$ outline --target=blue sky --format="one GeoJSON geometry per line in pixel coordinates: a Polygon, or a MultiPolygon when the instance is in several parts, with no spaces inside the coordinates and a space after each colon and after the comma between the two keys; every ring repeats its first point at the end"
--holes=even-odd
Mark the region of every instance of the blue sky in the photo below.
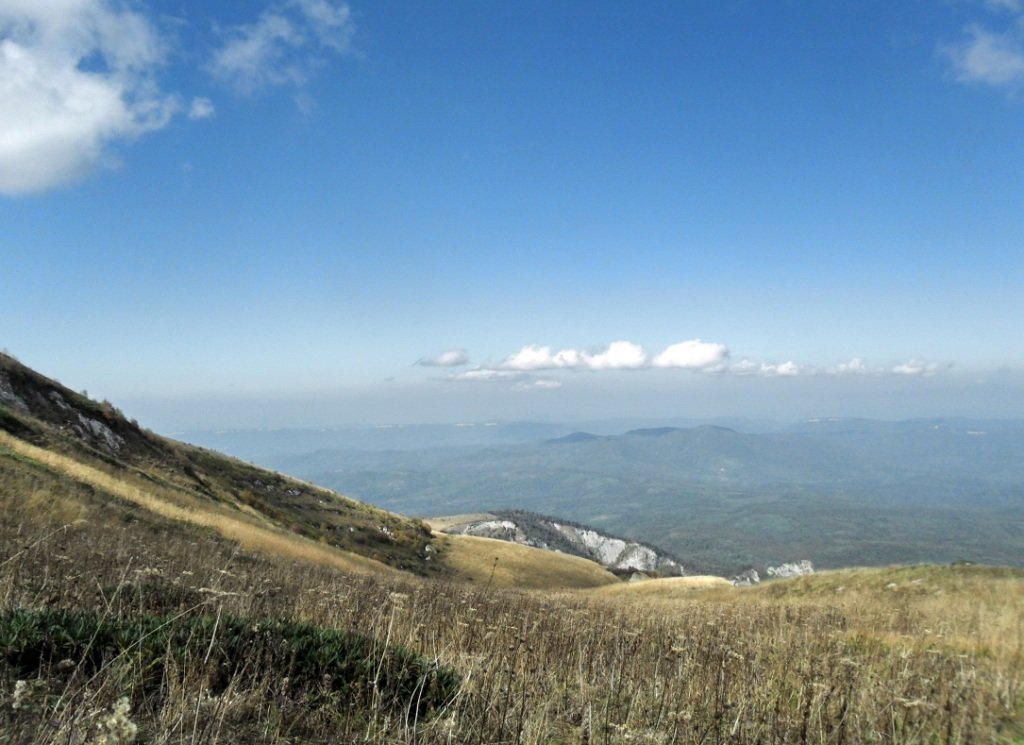
{"type": "Polygon", "coordinates": [[[892,2],[407,3],[313,0],[191,3],[180,0],[0,0],[0,346],[63,383],[109,398],[157,429],[503,418],[588,418],[609,416],[1024,415],[1024,3],[1008,0],[892,2]]]}

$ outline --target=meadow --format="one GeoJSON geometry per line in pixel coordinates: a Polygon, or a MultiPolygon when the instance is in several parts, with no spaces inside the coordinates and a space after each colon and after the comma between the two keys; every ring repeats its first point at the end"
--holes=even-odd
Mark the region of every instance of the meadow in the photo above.
{"type": "MultiPolygon", "coordinates": [[[[389,573],[355,574],[330,566],[252,552],[202,526],[166,522],[104,497],[85,523],[46,523],[36,502],[5,491],[0,536],[0,738],[9,743],[359,742],[364,743],[949,743],[1020,742],[1024,651],[1024,579],[1020,572],[980,567],[915,567],[834,572],[752,588],[658,586],[655,581],[609,590],[518,591],[483,581],[450,583],[389,573]],[[298,651],[274,656],[275,664],[258,664],[278,642],[250,646],[253,660],[232,651],[230,630],[240,626],[259,629],[306,623],[332,641],[336,631],[372,641],[372,654],[346,673],[343,686],[326,667],[312,676],[298,651]],[[11,620],[18,613],[60,608],[91,615],[132,637],[119,647],[84,651],[76,660],[41,650],[31,666],[11,635],[11,620]],[[386,673],[396,655],[421,673],[409,688],[387,688],[386,673]],[[177,642],[155,651],[143,641],[154,620],[177,642]]],[[[50,637],[68,635],[52,626],[50,637]]]]}

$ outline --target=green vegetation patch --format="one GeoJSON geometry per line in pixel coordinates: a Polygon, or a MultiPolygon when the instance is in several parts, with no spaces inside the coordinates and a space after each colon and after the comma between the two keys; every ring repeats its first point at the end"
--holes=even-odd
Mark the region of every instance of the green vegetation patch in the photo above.
{"type": "Polygon", "coordinates": [[[118,664],[131,665],[133,682],[148,692],[160,688],[168,665],[200,665],[205,669],[211,692],[218,693],[230,686],[256,687],[269,675],[279,681],[285,678],[293,691],[324,695],[337,693],[358,707],[381,707],[421,718],[451,701],[461,684],[456,673],[402,647],[384,644],[373,638],[293,621],[201,616],[148,616],[126,619],[67,609],[37,610],[18,609],[0,614],[0,657],[18,679],[33,677],[54,667],[73,663],[85,677],[118,664]]]}

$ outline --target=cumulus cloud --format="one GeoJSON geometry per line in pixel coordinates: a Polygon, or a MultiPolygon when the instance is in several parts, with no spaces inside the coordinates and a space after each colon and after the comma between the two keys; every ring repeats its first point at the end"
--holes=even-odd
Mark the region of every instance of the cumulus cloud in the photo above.
{"type": "Polygon", "coordinates": [[[596,370],[637,369],[647,365],[648,357],[642,346],[626,341],[617,341],[610,344],[606,350],[593,356],[583,355],[585,365],[590,369],[596,370]]]}
{"type": "Polygon", "coordinates": [[[225,42],[214,54],[208,69],[214,77],[230,85],[242,94],[252,94],[267,88],[285,85],[302,86],[329,54],[350,53],[354,26],[350,9],[346,4],[323,0],[292,0],[271,7],[263,12],[254,23],[233,27],[227,31],[225,42]]]}
{"type": "Polygon", "coordinates": [[[779,377],[790,377],[802,374],[807,371],[792,360],[782,363],[757,363],[745,359],[728,367],[726,371],[733,374],[744,376],[779,377]]]}
{"type": "Polygon", "coordinates": [[[893,374],[912,376],[924,376],[931,377],[951,367],[951,363],[930,362],[914,359],[910,360],[894,366],[891,370],[893,374]]]}
{"type": "MultiPolygon", "coordinates": [[[[549,377],[539,377],[534,374],[543,371],[582,371],[674,369],[730,376],[776,378],[837,376],[874,376],[895,375],[928,377],[940,374],[951,367],[951,363],[933,362],[914,359],[898,364],[869,366],[862,357],[857,357],[829,366],[817,366],[789,360],[782,362],[753,361],[747,358],[731,361],[729,348],[723,344],[694,339],[670,345],[657,355],[650,357],[641,345],[627,341],[615,341],[601,351],[592,353],[571,348],[554,351],[550,346],[528,345],[497,363],[490,363],[444,377],[446,381],[507,384],[519,389],[554,389],[562,386],[562,381],[549,377]]],[[[453,350],[432,358],[420,360],[417,364],[429,366],[452,366],[469,363],[463,350],[453,350]]]]}
{"type": "MultiPolygon", "coordinates": [[[[187,99],[161,89],[157,76],[167,61],[169,46],[156,24],[141,9],[144,3],[133,0],[0,0],[0,194],[17,195],[43,191],[76,181],[101,166],[116,164],[116,147],[164,127],[179,113],[191,120],[208,119],[216,114],[213,102],[204,96],[187,99]]],[[[268,87],[290,84],[299,88],[331,56],[350,53],[354,26],[349,6],[338,0],[278,0],[252,23],[224,30],[223,43],[209,54],[208,72],[237,90],[251,94],[268,87]]],[[[312,104],[297,89],[294,98],[308,109],[312,104]]]]}
{"type": "Polygon", "coordinates": [[[433,367],[456,367],[468,364],[470,360],[465,350],[459,349],[442,352],[438,356],[427,358],[420,358],[415,364],[420,366],[433,367]]]}
{"type": "Polygon", "coordinates": [[[497,365],[496,369],[526,371],[562,369],[588,369],[592,370],[637,369],[647,365],[648,357],[642,346],[628,341],[617,341],[610,344],[601,352],[592,354],[574,349],[566,349],[555,352],[548,346],[527,345],[497,365]]]}
{"type": "Polygon", "coordinates": [[[635,370],[655,368],[692,370],[713,372],[726,370],[730,353],[727,345],[692,339],[670,345],[652,358],[642,345],[630,341],[620,340],[610,343],[601,351],[591,352],[570,348],[554,351],[551,346],[527,345],[496,364],[483,366],[483,369],[506,371],[530,372],[549,370],[584,370],[595,371],[618,370],[635,370]]]}
{"type": "Polygon", "coordinates": [[[153,75],[164,60],[166,49],[156,29],[142,14],[105,0],[0,0],[0,193],[12,195],[42,191],[77,180],[104,162],[111,162],[110,146],[166,126],[181,105],[177,97],[161,92],[153,75]]]}
{"type": "Polygon", "coordinates": [[[699,338],[671,345],[653,359],[652,366],[660,368],[702,369],[720,368],[729,356],[729,349],[723,344],[702,342],[699,338]]]}
{"type": "Polygon", "coordinates": [[[848,361],[839,364],[827,370],[828,374],[841,375],[860,375],[868,373],[869,371],[863,359],[856,357],[848,361]]]}

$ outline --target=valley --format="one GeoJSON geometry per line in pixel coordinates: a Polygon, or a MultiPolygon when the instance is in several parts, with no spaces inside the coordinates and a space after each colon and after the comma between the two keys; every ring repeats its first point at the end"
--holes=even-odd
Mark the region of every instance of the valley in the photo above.
{"type": "MultiPolygon", "coordinates": [[[[1024,558],[1024,421],[1014,420],[923,419],[898,422],[850,419],[823,419],[793,424],[756,422],[722,425],[649,426],[614,434],[550,434],[571,428],[522,424],[484,428],[486,440],[473,442],[464,428],[450,428],[462,440],[459,446],[424,448],[399,430],[390,450],[383,430],[366,435],[377,449],[356,450],[357,432],[345,433],[350,449],[323,447],[303,454],[285,452],[275,440],[279,433],[192,434],[194,441],[236,448],[247,457],[389,509],[424,518],[461,513],[526,510],[570,520],[632,540],[650,543],[682,559],[693,571],[726,575],[807,557],[822,568],[900,563],[969,561],[1021,567],[1024,558]],[[503,433],[534,439],[507,444],[492,441],[503,433]]],[[[306,433],[302,447],[328,446],[338,433],[306,433]]],[[[604,423],[594,425],[604,432],[639,422],[604,423]]]]}

